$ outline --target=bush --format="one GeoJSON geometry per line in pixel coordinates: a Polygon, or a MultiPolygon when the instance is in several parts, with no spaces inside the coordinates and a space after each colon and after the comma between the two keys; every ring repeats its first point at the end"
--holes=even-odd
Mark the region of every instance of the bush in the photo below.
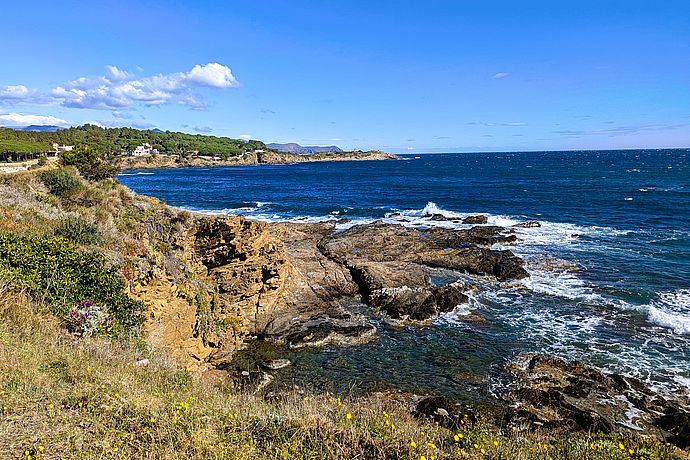
{"type": "Polygon", "coordinates": [[[47,187],[52,194],[61,197],[67,197],[72,195],[78,191],[82,187],[81,181],[67,170],[63,168],[39,172],[38,177],[40,181],[47,187]]]}
{"type": "Polygon", "coordinates": [[[9,233],[0,233],[0,275],[10,280],[15,287],[25,289],[35,299],[44,301],[49,305],[53,313],[60,317],[66,317],[71,308],[78,302],[93,301],[106,313],[113,316],[113,333],[120,333],[135,330],[143,323],[145,305],[126,296],[123,279],[114,267],[106,267],[104,257],[96,252],[80,250],[75,244],[62,237],[46,237],[35,235],[22,235],[9,233]]]}
{"type": "Polygon", "coordinates": [[[37,162],[37,166],[43,166],[47,164],[47,158],[44,156],[40,156],[42,157],[39,157],[37,162]]]}
{"type": "Polygon", "coordinates": [[[99,160],[89,165],[81,168],[80,171],[83,177],[91,181],[99,181],[116,177],[122,169],[104,160],[99,160]]]}
{"type": "Polygon", "coordinates": [[[98,244],[103,241],[98,227],[94,224],[88,222],[80,216],[68,216],[60,221],[55,231],[56,234],[62,236],[80,244],[98,244]]]}
{"type": "Polygon", "coordinates": [[[63,165],[75,166],[83,177],[91,181],[98,181],[114,177],[120,172],[120,168],[104,160],[97,150],[91,147],[83,145],[78,145],[72,151],[63,152],[60,157],[60,160],[63,165]]]}

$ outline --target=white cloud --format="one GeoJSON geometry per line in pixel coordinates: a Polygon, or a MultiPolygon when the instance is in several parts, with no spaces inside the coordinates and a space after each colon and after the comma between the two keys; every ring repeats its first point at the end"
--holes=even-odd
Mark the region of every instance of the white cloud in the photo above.
{"type": "Polygon", "coordinates": [[[506,72],[499,72],[495,74],[494,74],[493,78],[496,79],[502,79],[507,77],[511,75],[510,73],[506,72]]]}
{"type": "Polygon", "coordinates": [[[240,139],[249,140],[253,137],[252,136],[248,134],[243,134],[239,136],[240,139]]]}
{"type": "Polygon", "coordinates": [[[0,114],[0,126],[18,126],[41,125],[52,125],[65,126],[69,124],[67,121],[51,116],[34,115],[30,114],[8,113],[0,114]]]}
{"type": "Polygon", "coordinates": [[[218,63],[210,63],[204,66],[197,65],[189,72],[186,75],[186,79],[190,82],[195,83],[199,85],[217,88],[227,88],[238,87],[239,83],[232,74],[231,69],[218,63]]]}
{"type": "Polygon", "coordinates": [[[196,65],[188,72],[178,72],[144,77],[124,70],[112,65],[107,65],[107,75],[94,77],[81,77],[52,88],[49,92],[37,93],[22,85],[0,87],[0,102],[14,103],[19,101],[44,105],[60,105],[66,107],[121,111],[139,105],[158,106],[171,103],[187,106],[197,110],[207,107],[201,95],[196,91],[200,88],[225,89],[238,87],[239,83],[233,75],[230,68],[217,62],[204,65],[196,65]]]}
{"type": "Polygon", "coordinates": [[[22,85],[10,85],[8,86],[0,86],[0,100],[19,100],[24,99],[30,96],[31,92],[26,86],[22,85]]]}

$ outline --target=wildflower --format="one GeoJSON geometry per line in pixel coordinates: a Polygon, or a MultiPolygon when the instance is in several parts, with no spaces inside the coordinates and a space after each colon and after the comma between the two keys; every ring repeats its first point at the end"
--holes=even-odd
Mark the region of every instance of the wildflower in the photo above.
{"type": "Polygon", "coordinates": [[[381,412],[383,413],[384,417],[388,418],[389,416],[389,414],[385,411],[381,412]]]}
{"type": "Polygon", "coordinates": [[[342,405],[341,399],[339,396],[337,399],[337,405],[340,406],[342,405]]]}
{"type": "Polygon", "coordinates": [[[118,449],[120,448],[116,447],[112,450],[116,453],[120,450],[118,449]]]}
{"type": "Polygon", "coordinates": [[[387,419],[385,422],[386,427],[387,426],[390,425],[390,421],[387,419]]]}
{"type": "Polygon", "coordinates": [[[543,447],[545,451],[548,451],[549,446],[546,444],[544,444],[543,447]]]}
{"type": "Polygon", "coordinates": [[[425,456],[423,454],[420,458],[420,460],[427,460],[425,456]]]}
{"type": "Polygon", "coordinates": [[[474,445],[473,443],[473,447],[476,449],[479,449],[479,445],[475,443],[474,445]]]}
{"type": "Polygon", "coordinates": [[[486,454],[486,452],[484,448],[483,448],[479,451],[483,454],[486,454]]]}
{"type": "Polygon", "coordinates": [[[499,445],[499,443],[496,439],[495,441],[494,439],[493,443],[497,448],[499,445]]]}
{"type": "Polygon", "coordinates": [[[458,433],[457,436],[460,440],[461,439],[465,436],[461,433],[458,433]]]}
{"type": "Polygon", "coordinates": [[[591,445],[591,449],[596,450],[597,447],[596,444],[592,443],[591,445]]]}
{"type": "Polygon", "coordinates": [[[634,450],[633,449],[629,449],[629,452],[631,455],[634,454],[634,450]]]}
{"type": "Polygon", "coordinates": [[[621,443],[619,443],[619,448],[622,450],[626,449],[625,448],[625,446],[621,443]]]}
{"type": "Polygon", "coordinates": [[[352,419],[352,415],[351,413],[347,413],[346,415],[346,419],[348,420],[352,419]]]}
{"type": "Polygon", "coordinates": [[[393,422],[391,425],[392,430],[393,429],[397,428],[396,427],[396,426],[393,422]]]}
{"type": "Polygon", "coordinates": [[[430,442],[427,442],[427,446],[433,449],[436,449],[437,447],[434,443],[430,442]]]}
{"type": "Polygon", "coordinates": [[[150,423],[155,423],[156,421],[157,420],[153,417],[152,417],[149,419],[150,423]]]}
{"type": "Polygon", "coordinates": [[[415,441],[411,441],[410,444],[410,445],[412,448],[416,448],[417,446],[417,445],[415,441]]]}
{"type": "Polygon", "coordinates": [[[39,445],[38,450],[42,452],[44,451],[44,447],[43,445],[39,445]]]}
{"type": "Polygon", "coordinates": [[[308,401],[309,399],[310,398],[306,396],[304,397],[303,398],[304,401],[308,401]]]}
{"type": "Polygon", "coordinates": [[[454,436],[454,440],[455,442],[459,442],[460,440],[459,436],[457,434],[455,435],[454,436]]]}
{"type": "Polygon", "coordinates": [[[48,409],[52,410],[54,408],[54,404],[52,403],[51,403],[48,405],[48,409]]]}

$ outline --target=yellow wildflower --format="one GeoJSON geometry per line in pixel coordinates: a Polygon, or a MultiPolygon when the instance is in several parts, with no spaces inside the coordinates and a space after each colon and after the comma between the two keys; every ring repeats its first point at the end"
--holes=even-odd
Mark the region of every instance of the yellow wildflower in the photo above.
{"type": "Polygon", "coordinates": [[[433,449],[436,449],[437,447],[434,443],[430,442],[429,443],[428,441],[427,446],[433,449]]]}
{"type": "Polygon", "coordinates": [[[352,420],[352,415],[351,413],[347,413],[346,415],[346,419],[350,420],[351,418],[352,420]]]}
{"type": "Polygon", "coordinates": [[[459,442],[460,440],[459,436],[457,434],[455,435],[454,436],[454,440],[455,442],[459,442]]]}
{"type": "Polygon", "coordinates": [[[499,445],[499,443],[496,439],[495,441],[494,439],[493,443],[497,448],[499,445]]]}
{"type": "Polygon", "coordinates": [[[482,448],[481,451],[482,454],[486,454],[486,452],[484,448],[482,448]]]}
{"type": "Polygon", "coordinates": [[[625,446],[621,443],[619,443],[619,448],[622,450],[626,449],[625,448],[625,446]]]}
{"type": "Polygon", "coordinates": [[[410,445],[412,448],[416,448],[417,446],[417,445],[415,441],[411,441],[410,444],[410,445]]]}

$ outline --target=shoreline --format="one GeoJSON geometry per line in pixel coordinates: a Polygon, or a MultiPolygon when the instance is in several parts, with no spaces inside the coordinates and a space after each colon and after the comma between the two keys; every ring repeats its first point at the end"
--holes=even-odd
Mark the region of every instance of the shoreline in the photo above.
{"type": "Polygon", "coordinates": [[[149,169],[166,169],[212,167],[274,165],[321,162],[370,161],[400,160],[400,156],[380,151],[368,151],[366,152],[347,152],[343,153],[331,152],[303,155],[279,152],[253,152],[223,160],[207,156],[199,157],[182,158],[178,155],[168,155],[160,154],[144,157],[117,157],[110,159],[114,164],[120,167],[123,171],[149,169]]]}

